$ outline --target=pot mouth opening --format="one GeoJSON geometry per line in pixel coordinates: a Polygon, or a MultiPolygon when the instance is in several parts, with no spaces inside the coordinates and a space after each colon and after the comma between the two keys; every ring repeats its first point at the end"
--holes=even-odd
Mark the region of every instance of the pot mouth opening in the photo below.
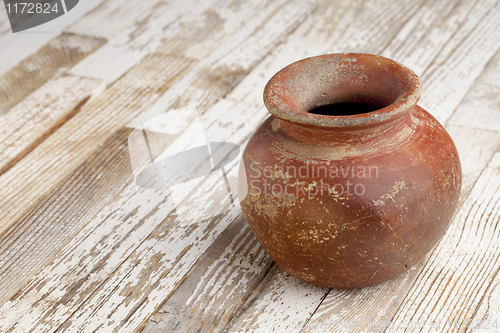
{"type": "Polygon", "coordinates": [[[291,64],[274,75],[267,84],[264,91],[264,103],[271,114],[283,120],[293,123],[323,127],[341,127],[360,126],[394,119],[399,117],[416,105],[421,93],[421,85],[418,76],[408,68],[390,59],[370,54],[354,53],[339,53],[307,58],[291,64]]]}

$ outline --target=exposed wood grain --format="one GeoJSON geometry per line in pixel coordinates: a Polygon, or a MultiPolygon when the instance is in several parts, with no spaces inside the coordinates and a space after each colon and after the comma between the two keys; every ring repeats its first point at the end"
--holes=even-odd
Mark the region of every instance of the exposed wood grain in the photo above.
{"type": "MultiPolygon", "coordinates": [[[[468,16],[472,14],[477,15],[471,12],[477,1],[434,1],[424,2],[419,10],[412,16],[408,20],[403,27],[391,41],[389,45],[384,49],[381,55],[400,61],[404,60],[404,65],[412,69],[418,76],[422,75],[447,43],[465,21],[470,19],[468,16]]],[[[424,95],[428,92],[424,90],[424,95]]]]}
{"type": "Polygon", "coordinates": [[[11,30],[10,23],[8,18],[6,9],[4,6],[0,6],[0,36],[9,32],[10,31],[11,33],[11,30]]]}
{"type": "Polygon", "coordinates": [[[61,34],[52,40],[36,52],[27,58],[0,78],[0,114],[7,112],[11,107],[19,102],[29,94],[38,88],[55,74],[61,74],[101,45],[105,40],[95,38],[87,37],[71,34],[61,34]]]}
{"type": "Polygon", "coordinates": [[[147,107],[167,89],[192,64],[192,60],[156,54],[151,54],[114,85],[110,86],[107,90],[83,106],[80,112],[72,118],[9,170],[0,176],[0,185],[3,190],[0,194],[0,234],[10,226],[43,196],[49,193],[55,188],[57,181],[71,173],[79,165],[102,143],[106,141],[114,132],[147,107]]]}
{"type": "MultiPolygon", "coordinates": [[[[50,249],[51,251],[55,251],[56,248],[57,250],[57,245],[59,244],[54,244],[54,248],[50,249]]],[[[34,235],[31,235],[32,239],[33,237],[35,238],[39,236],[38,234],[34,235]]],[[[219,40],[221,38],[220,33],[218,36],[219,40]]],[[[75,189],[75,190],[79,190],[77,189],[79,188],[75,189]]],[[[22,266],[21,264],[20,268],[22,266]]],[[[93,206],[88,206],[91,207],[93,206]]],[[[55,226],[54,228],[56,229],[55,226]]],[[[31,258],[26,258],[29,259],[31,258]]],[[[243,9],[245,9],[244,7],[243,9]]]]}
{"type": "MultiPolygon", "coordinates": [[[[176,222],[175,214],[165,220],[174,207],[169,200],[168,190],[146,190],[130,185],[74,238],[70,242],[49,266],[45,268],[15,297],[5,304],[0,314],[6,324],[0,327],[7,329],[6,325],[17,325],[15,329],[27,331],[35,327],[38,333],[65,321],[89,296],[93,297],[80,311],[91,314],[93,310],[111,312],[109,321],[103,322],[101,315],[92,316],[75,313],[66,324],[74,326],[84,324],[87,329],[102,325],[110,330],[135,313],[139,316],[128,319],[142,322],[150,311],[136,311],[138,305],[156,308],[196,260],[227,225],[239,215],[239,208],[234,208],[218,223],[212,220],[191,224],[176,222]],[[137,280],[140,273],[149,275],[149,279],[137,280]],[[171,271],[173,275],[168,279],[161,275],[165,272],[171,271]],[[98,292],[92,295],[95,288],[105,281],[98,292]],[[146,289],[150,292],[146,302],[143,298],[146,289]],[[109,307],[100,302],[113,302],[115,306],[109,307]],[[44,296],[43,290],[52,290],[49,296],[44,296]],[[118,281],[125,292],[116,289],[118,281]],[[25,306],[30,307],[29,314],[25,312],[25,306]],[[108,277],[117,267],[121,269],[108,277]],[[147,289],[158,284],[153,291],[147,289]],[[138,287],[139,294],[132,292],[138,287]],[[168,244],[175,240],[178,244],[168,244]],[[92,263],[94,257],[98,262],[92,263]],[[53,306],[47,307],[51,302],[53,306]]],[[[248,115],[248,125],[238,130],[231,127],[224,130],[223,126],[236,108],[233,102],[228,101],[213,108],[207,115],[208,119],[212,119],[219,132],[239,142],[260,120],[250,111],[248,115]],[[218,120],[222,109],[227,113],[224,121],[218,120]]],[[[205,194],[218,182],[220,177],[211,177],[204,185],[197,188],[196,193],[189,196],[192,201],[185,209],[200,206],[198,198],[208,199],[205,194]]],[[[191,126],[177,141],[186,148],[194,142],[198,134],[196,126],[191,126]]],[[[139,323],[133,321],[119,330],[127,331],[139,323]]],[[[227,171],[233,183],[236,172],[227,171]]],[[[242,104],[240,108],[249,109],[242,104]]],[[[213,205],[209,199],[207,205],[213,205]]]]}
{"type": "Polygon", "coordinates": [[[155,6],[137,18],[135,22],[117,34],[103,47],[71,69],[70,74],[86,76],[104,79],[109,84],[113,83],[131,68],[138,64],[147,54],[154,52],[161,43],[171,38],[182,29],[182,24],[188,22],[198,13],[202,12],[212,4],[214,0],[187,0],[181,1],[157,2],[155,6]]]}
{"type": "Polygon", "coordinates": [[[451,118],[448,120],[447,124],[493,131],[500,131],[500,104],[498,98],[500,91],[500,52],[497,50],[496,56],[492,57],[482,73],[475,82],[473,88],[469,90],[463,101],[458,107],[451,118]]]}
{"type": "MultiPolygon", "coordinates": [[[[219,45],[222,40],[228,36],[228,32],[236,31],[250,18],[258,13],[261,8],[265,6],[269,7],[270,2],[266,0],[255,1],[227,0],[219,0],[208,9],[183,24],[182,34],[181,32],[161,45],[156,51],[168,54],[180,54],[186,57],[202,60],[212,50],[219,45]]],[[[269,10],[264,9],[263,12],[269,12],[269,10]]]]}
{"type": "Polygon", "coordinates": [[[97,96],[106,88],[103,80],[83,78],[72,76],[65,76],[48,82],[25,99],[2,118],[2,128],[0,134],[0,176],[61,126],[69,119],[74,116],[89,98],[97,96]]]}
{"type": "Polygon", "coordinates": [[[445,123],[470,89],[476,79],[483,71],[489,60],[500,47],[500,4],[495,1],[478,1],[465,21],[439,53],[421,78],[425,83],[426,89],[419,104],[424,108],[430,110],[441,123],[445,123]]]}
{"type": "Polygon", "coordinates": [[[21,288],[29,278],[48,262],[67,241],[97,214],[104,205],[116,195],[132,178],[132,172],[130,166],[127,141],[131,130],[124,129],[117,132],[94,153],[90,156],[65,180],[58,185],[56,190],[31,209],[7,232],[0,236],[0,293],[0,305],[4,303],[21,288]]]}
{"type": "Polygon", "coordinates": [[[491,282],[482,299],[481,304],[478,310],[472,319],[467,329],[467,332],[484,332],[486,329],[492,331],[498,329],[499,325],[500,311],[500,306],[499,302],[500,298],[500,294],[498,290],[500,288],[499,283],[498,272],[496,278],[491,282]]]}
{"type": "Polygon", "coordinates": [[[221,235],[211,246],[207,252],[191,272],[187,278],[152,318],[142,332],[147,333],[172,332],[195,332],[209,329],[214,332],[223,330],[224,328],[270,268],[272,264],[272,260],[263,249],[256,239],[242,215],[240,215],[221,235]]]}
{"type": "Polygon", "coordinates": [[[0,59],[3,59],[0,63],[0,76],[5,73],[42,47],[48,42],[62,32],[65,27],[77,20],[90,10],[105,0],[86,0],[78,2],[78,7],[61,16],[56,19],[39,26],[32,28],[28,30],[16,33],[7,33],[0,37],[0,59]]]}
{"type": "MultiPolygon", "coordinates": [[[[467,332],[484,332],[485,330],[494,331],[500,327],[500,295],[499,291],[500,287],[500,276],[497,271],[494,279],[490,282],[486,291],[482,297],[480,304],[469,325],[467,332]]],[[[489,164],[490,167],[500,169],[500,153],[496,153],[493,157],[489,164]]]]}
{"type": "Polygon", "coordinates": [[[263,88],[272,75],[287,65],[295,61],[308,57],[322,54],[326,52],[327,46],[331,44],[342,36],[348,26],[354,24],[363,8],[363,0],[349,2],[339,1],[326,1],[320,4],[313,14],[305,21],[291,34],[286,39],[283,43],[279,45],[260,63],[249,73],[243,79],[226,97],[236,101],[243,101],[253,104],[257,103],[262,105],[262,94],[263,88]]]}
{"type": "Polygon", "coordinates": [[[328,291],[328,288],[321,288],[297,279],[282,270],[279,266],[275,265],[263,281],[254,292],[243,307],[242,311],[236,316],[228,330],[232,332],[252,332],[256,331],[267,332],[288,332],[300,329],[300,324],[308,320],[322,301],[328,291]],[[246,311],[246,307],[251,307],[253,311],[246,311]],[[303,299],[312,299],[304,304],[303,299]]]}
{"type": "Polygon", "coordinates": [[[95,36],[105,38],[109,40],[111,38],[120,31],[128,26],[144,13],[151,10],[160,0],[140,1],[142,0],[108,0],[95,7],[80,19],[64,30],[67,32],[90,36],[95,36]]]}
{"type": "Polygon", "coordinates": [[[306,1],[299,5],[296,1],[289,2],[280,0],[270,2],[242,25],[237,33],[233,34],[203,59],[188,73],[170,89],[149,109],[127,126],[136,128],[142,122],[155,116],[162,114],[170,108],[178,108],[193,104],[202,112],[231,91],[253,67],[257,64],[276,46],[285,39],[287,35],[303,21],[315,6],[316,1],[312,0],[306,1]]]}
{"type": "Polygon", "coordinates": [[[229,94],[228,98],[249,101],[262,100],[262,90],[269,78],[286,65],[306,57],[327,53],[342,52],[357,52],[380,53],[388,46],[394,36],[409,17],[418,10],[420,2],[374,1],[333,3],[337,5],[324,8],[331,17],[319,15],[318,21],[309,23],[299,27],[300,33],[294,34],[290,40],[277,48],[253,71],[229,94]]]}
{"type": "MultiPolygon", "coordinates": [[[[467,127],[447,126],[446,129],[454,141],[460,156],[462,171],[462,189],[461,200],[465,199],[475,183],[484,168],[488,163],[500,146],[500,133],[498,132],[480,130],[467,127]]],[[[464,101],[465,103],[468,99],[467,97],[464,101]]]]}
{"type": "Polygon", "coordinates": [[[327,53],[348,52],[363,52],[377,54],[381,53],[389,44],[400,30],[411,17],[415,13],[421,9],[422,1],[404,2],[395,1],[377,0],[364,3],[363,10],[359,15],[354,23],[349,26],[339,40],[335,41],[329,45],[327,53]]]}

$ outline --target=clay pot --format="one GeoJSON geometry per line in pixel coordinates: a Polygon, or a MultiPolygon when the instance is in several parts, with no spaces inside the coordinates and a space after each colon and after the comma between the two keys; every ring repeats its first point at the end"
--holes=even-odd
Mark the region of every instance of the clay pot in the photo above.
{"type": "Polygon", "coordinates": [[[444,234],[457,207],[461,188],[461,167],[457,151],[451,138],[437,120],[416,104],[421,94],[421,84],[416,74],[404,66],[387,58],[366,54],[331,54],[305,59],[291,64],[274,75],[265,87],[264,102],[271,115],[254,134],[245,148],[239,174],[239,191],[241,208],[253,232],[270,256],[286,271],[297,278],[317,285],[335,288],[357,288],[376,284],[396,277],[421,260],[436,244],[444,234]]]}

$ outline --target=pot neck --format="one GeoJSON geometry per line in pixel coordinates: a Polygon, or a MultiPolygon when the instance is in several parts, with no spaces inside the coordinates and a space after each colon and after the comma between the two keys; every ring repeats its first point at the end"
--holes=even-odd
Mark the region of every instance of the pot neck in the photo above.
{"type": "Polygon", "coordinates": [[[300,142],[316,144],[331,144],[335,145],[340,143],[345,144],[355,144],[367,142],[372,142],[374,137],[388,135],[394,137],[397,133],[405,130],[411,123],[411,108],[405,113],[390,119],[382,121],[351,126],[339,127],[324,127],[294,122],[282,119],[278,119],[278,126],[277,130],[286,136],[300,142]]]}

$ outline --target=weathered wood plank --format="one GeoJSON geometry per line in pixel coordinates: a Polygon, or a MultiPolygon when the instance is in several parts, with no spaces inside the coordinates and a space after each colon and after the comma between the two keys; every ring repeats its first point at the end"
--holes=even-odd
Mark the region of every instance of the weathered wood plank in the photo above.
{"type": "MultiPolygon", "coordinates": [[[[470,323],[469,324],[467,332],[483,332],[486,330],[493,331],[498,330],[500,323],[500,295],[499,291],[500,277],[498,267],[491,282],[487,282],[488,286],[487,290],[483,295],[479,306],[470,323]]],[[[489,167],[500,169],[500,153],[496,153],[493,157],[489,164],[489,167]]]]}
{"type": "Polygon", "coordinates": [[[83,107],[80,112],[67,122],[13,167],[0,176],[0,185],[3,190],[0,194],[0,235],[39,200],[52,191],[60,179],[64,179],[102,143],[106,141],[113,133],[147,107],[167,89],[193,62],[192,60],[157,54],[152,54],[145,58],[140,64],[130,71],[121,79],[83,107]]]}
{"type": "Polygon", "coordinates": [[[207,9],[215,0],[208,1],[204,0],[187,0],[170,2],[159,1],[152,9],[138,17],[135,23],[127,27],[115,36],[105,45],[71,69],[70,74],[99,78],[103,79],[109,84],[113,83],[131,68],[138,64],[147,54],[154,52],[161,43],[173,37],[182,30],[183,25],[190,21],[195,15],[207,9]]]}
{"type": "MultiPolygon", "coordinates": [[[[217,38],[220,39],[221,37],[221,36],[219,33],[217,38]]],[[[242,9],[245,10],[243,9],[248,9],[248,5],[247,7],[240,8],[242,9]]],[[[190,27],[189,26],[188,31],[192,31],[190,27]]],[[[32,237],[37,237],[34,235],[32,235],[32,237]]],[[[186,41],[186,45],[188,45],[187,43],[186,41]]],[[[196,41],[197,40],[193,41],[196,42],[196,41]]],[[[212,42],[213,44],[213,39],[212,42]]],[[[56,245],[55,243],[54,246],[56,245]]],[[[54,250],[53,248],[52,251],[54,250]]],[[[187,35],[189,35],[188,33],[187,35]]],[[[227,6],[227,3],[226,4],[227,6]]]]}
{"type": "Polygon", "coordinates": [[[78,7],[61,16],[56,19],[34,28],[18,33],[7,33],[0,37],[0,59],[3,59],[0,63],[0,76],[5,73],[42,47],[48,42],[59,34],[66,27],[81,17],[86,13],[104,1],[105,0],[85,0],[78,3],[78,7]]]}
{"type": "Polygon", "coordinates": [[[109,0],[102,3],[91,10],[87,14],[64,30],[67,32],[83,35],[100,37],[110,39],[121,30],[128,26],[144,13],[149,11],[157,5],[161,0],[152,0],[148,1],[134,0],[109,0]]]}
{"type": "Polygon", "coordinates": [[[178,288],[155,315],[151,319],[143,331],[144,333],[175,332],[192,332],[210,330],[214,332],[223,330],[225,326],[232,318],[271,267],[273,261],[262,248],[251,231],[244,217],[240,215],[221,235],[211,246],[207,252],[178,288]]]}
{"type": "MultiPolygon", "coordinates": [[[[175,287],[175,281],[183,276],[189,268],[204,251],[198,247],[205,247],[224,230],[227,221],[220,224],[208,221],[191,225],[175,222],[175,215],[164,221],[174,207],[170,203],[167,190],[145,190],[132,185],[127,188],[71,241],[49,266],[45,268],[24,289],[27,294],[23,296],[22,292],[5,304],[0,314],[7,326],[18,324],[15,328],[29,331],[30,327],[36,327],[37,331],[52,328],[67,319],[92,293],[99,284],[106,280],[105,286],[100,288],[100,292],[93,296],[93,301],[80,311],[86,311],[97,306],[97,311],[112,311],[121,319],[117,321],[111,320],[105,323],[99,317],[95,320],[86,316],[73,315],[68,323],[74,325],[90,320],[86,327],[112,324],[117,325],[125,318],[116,305],[110,308],[106,306],[99,306],[102,301],[106,302],[115,297],[122,298],[119,293],[114,293],[117,283],[125,278],[137,281],[135,274],[140,273],[146,264],[149,278],[139,281],[139,290],[143,289],[141,283],[154,284],[161,275],[161,269],[168,270],[172,262],[168,258],[174,258],[193,247],[193,242],[199,244],[191,250],[195,253],[184,257],[177,272],[180,276],[172,275],[171,280],[163,279],[159,282],[167,289],[175,287]],[[29,304],[32,319],[24,318],[20,320],[15,317],[26,315],[23,304],[29,304]],[[52,290],[47,297],[37,293],[41,290],[52,290]],[[165,267],[153,265],[165,255],[163,262],[165,267]],[[111,293],[113,297],[99,297],[100,293],[111,293]],[[132,252],[142,243],[143,251],[132,252]],[[209,236],[204,235],[205,227],[212,231],[209,236]],[[153,255],[152,261],[145,259],[144,255],[153,255]],[[178,241],[177,246],[169,245],[174,239],[178,241]],[[109,277],[120,264],[121,269],[109,277]],[[195,239],[204,237],[209,237],[201,242],[195,239]],[[64,274],[63,281],[55,276],[64,274]],[[44,299],[32,304],[40,296],[44,299]],[[106,262],[101,262],[103,255],[107,258],[106,262]],[[89,250],[88,255],[80,256],[89,250]],[[126,264],[122,264],[122,260],[127,260],[126,264]],[[54,301],[53,306],[46,306],[54,301]],[[130,270],[136,272],[131,275],[130,270]],[[49,317],[50,324],[46,324],[49,317]]],[[[248,126],[239,130],[231,128],[225,130],[226,135],[244,135],[250,132],[257,121],[250,107],[248,126]]],[[[191,126],[177,141],[187,149],[199,133],[197,126],[191,126]]],[[[197,194],[191,196],[199,207],[199,202],[195,198],[206,198],[206,193],[214,186],[214,177],[204,185],[197,188],[197,194]]],[[[212,117],[216,125],[223,132],[225,121],[219,118],[221,109],[220,105],[212,110],[212,117]]],[[[148,302],[162,302],[168,292],[157,290],[156,296],[148,295],[148,302]]],[[[221,108],[230,115],[234,109],[234,103],[226,102],[226,107],[221,108]]],[[[238,214],[239,208],[231,210],[225,219],[234,219],[238,214]]],[[[135,299],[134,303],[139,301],[134,297],[128,297],[120,307],[127,307],[130,300],[135,299]]],[[[131,289],[134,284],[120,283],[122,287],[131,289]]],[[[148,315],[149,311],[137,311],[139,315],[148,315]]],[[[144,293],[138,293],[137,297],[142,298],[144,293]]],[[[172,261],[177,263],[182,256],[172,261]]],[[[130,289],[127,294],[132,295],[130,289]]]]}
{"type": "Polygon", "coordinates": [[[9,32],[10,31],[11,31],[10,23],[8,18],[6,9],[4,6],[0,6],[0,36],[9,32]]]}
{"type": "MultiPolygon", "coordinates": [[[[467,196],[484,168],[488,163],[500,146],[500,133],[498,132],[480,130],[468,127],[446,126],[448,132],[454,141],[460,156],[462,171],[462,190],[461,201],[467,196]]],[[[468,100],[467,97],[464,102],[468,100]]]]}
{"type": "Polygon", "coordinates": [[[346,28],[355,22],[363,7],[363,0],[349,2],[337,1],[328,1],[320,4],[316,11],[291,34],[287,38],[283,43],[279,45],[240,82],[226,97],[236,101],[243,101],[253,104],[257,103],[262,105],[262,96],[263,88],[271,76],[287,65],[295,61],[308,57],[322,54],[326,52],[326,47],[331,44],[342,36],[346,28]]]}
{"type": "Polygon", "coordinates": [[[498,95],[500,91],[500,52],[499,50],[486,66],[483,72],[476,80],[471,90],[469,90],[462,103],[461,103],[446,124],[480,129],[491,131],[500,131],[500,105],[498,99],[498,95]]]}
{"type": "MultiPolygon", "coordinates": [[[[260,57],[264,56],[267,51],[280,39],[282,35],[286,35],[287,31],[289,31],[307,15],[307,11],[304,11],[304,3],[293,2],[285,5],[285,9],[290,9],[278,13],[274,11],[275,15],[281,16],[278,22],[282,25],[275,25],[275,33],[269,35],[265,41],[263,37],[251,30],[248,33],[252,35],[257,35],[260,39],[261,43],[256,44],[261,45],[262,49],[258,52],[251,52],[253,58],[248,59],[248,54],[243,52],[242,47],[234,49],[238,52],[226,54],[229,61],[237,61],[238,58],[235,59],[235,55],[240,57],[245,56],[246,64],[251,65],[257,62],[260,57]],[[276,31],[280,27],[281,31],[276,31]],[[295,10],[290,10],[292,8],[295,10]]],[[[116,265],[126,258],[126,253],[128,252],[124,250],[130,246],[129,253],[144,239],[159,222],[156,214],[159,212],[161,217],[168,215],[168,211],[164,211],[171,208],[163,197],[159,196],[157,205],[163,202],[163,209],[154,209],[156,207],[152,201],[148,201],[147,195],[143,200],[132,200],[129,202],[141,202],[145,203],[140,207],[142,212],[142,208],[150,214],[153,210],[154,214],[143,221],[142,224],[145,225],[142,229],[138,227],[135,223],[132,225],[141,230],[135,230],[133,239],[127,242],[133,241],[131,245],[123,242],[120,243],[122,248],[123,249],[117,248],[118,252],[113,252],[116,259],[114,260],[108,260],[109,265],[107,267],[103,267],[100,274],[95,274],[91,276],[95,283],[94,277],[98,279],[106,278],[110,271],[107,271],[107,269],[115,270],[116,266],[111,265],[116,265]],[[125,255],[125,257],[121,257],[125,255]]],[[[80,234],[83,235],[90,233],[94,233],[105,235],[109,235],[109,230],[100,232],[95,230],[96,225],[89,226],[90,229],[84,228],[79,235],[72,240],[70,244],[74,242],[77,244],[83,240],[79,238],[80,234]]],[[[155,296],[151,298],[151,302],[146,305],[156,307],[158,303],[163,301],[166,295],[167,294],[161,292],[155,296]]],[[[14,325],[17,321],[16,316],[24,312],[8,311],[8,317],[14,321],[6,320],[14,325]]],[[[113,237],[105,236],[104,242],[111,242],[110,247],[112,249],[116,248],[116,244],[120,240],[113,237]]],[[[197,256],[200,256],[203,252],[198,252],[193,249],[195,257],[191,260],[192,256],[188,256],[187,258],[189,265],[185,266],[187,270],[196,260],[197,256]]],[[[56,316],[57,320],[65,320],[68,313],[64,315],[56,312],[57,308],[54,307],[52,317],[56,316]]],[[[265,29],[266,26],[262,27],[256,19],[250,22],[254,25],[254,29],[265,29]]],[[[137,321],[142,323],[146,318],[134,317],[134,321],[131,321],[131,327],[138,323],[137,321]]],[[[34,324],[32,321],[22,320],[22,325],[27,325],[18,327],[29,327],[34,324]]],[[[234,39],[229,39],[225,41],[230,44],[222,45],[222,49],[226,49],[229,45],[234,45],[234,39]]],[[[131,194],[126,191],[121,195],[125,197],[124,201],[129,201],[131,194]]],[[[216,228],[212,237],[217,237],[224,227],[220,227],[222,229],[216,228]]],[[[260,122],[261,120],[255,118],[255,114],[251,113],[249,115],[251,120],[260,122]]],[[[90,290],[86,291],[89,292],[99,285],[93,284],[89,280],[90,290]]],[[[270,18],[269,15],[263,15],[258,19],[267,21],[270,18]]],[[[241,38],[235,40],[245,45],[246,40],[241,38]]],[[[247,131],[252,131],[255,127],[257,123],[253,123],[253,126],[248,127],[247,131]]],[[[39,311],[48,310],[41,304],[39,305],[44,309],[33,309],[33,311],[39,311]]],[[[99,256],[104,255],[102,245],[98,247],[101,249],[98,254],[99,256]]],[[[111,223],[111,228],[114,229],[115,223],[112,221],[107,221],[107,223],[111,223]]],[[[122,274],[128,273],[126,266],[124,270],[118,273],[122,274]]],[[[220,109],[215,109],[217,112],[217,120],[220,116],[220,109]]],[[[114,201],[115,204],[122,206],[125,202],[118,202],[114,201]]],[[[63,271],[67,271],[69,274],[74,273],[71,269],[67,270],[63,268],[63,271]]],[[[42,272],[39,276],[47,276],[48,272],[42,272]]],[[[10,302],[5,304],[5,306],[10,308],[12,305],[10,302]]],[[[82,245],[84,249],[88,249],[90,245],[86,244],[87,245],[82,245]]],[[[138,315],[143,315],[147,312],[138,311],[138,315]]],[[[121,228],[125,228],[125,222],[120,223],[121,228]]],[[[68,286],[71,285],[73,280],[67,280],[68,286]]],[[[85,319],[85,316],[76,316],[75,318],[85,319]]],[[[244,125],[248,124],[252,124],[252,121],[246,121],[244,125]]],[[[242,129],[238,129],[236,133],[243,133],[242,129]]],[[[46,304],[51,301],[47,299],[42,304],[46,304]]],[[[183,230],[177,230],[177,232],[186,232],[183,230]]],[[[66,311],[62,308],[58,310],[64,312],[66,311]]],[[[178,271],[182,278],[182,271],[178,271]]],[[[47,281],[45,277],[43,277],[44,283],[47,281]]],[[[78,301],[74,296],[70,298],[78,301]]],[[[312,9],[312,3],[309,3],[310,8],[312,9]]],[[[59,288],[67,288],[64,286],[59,286],[59,288]]],[[[246,28],[252,25],[248,24],[247,23],[246,28]]],[[[88,263],[84,267],[90,267],[88,263]]],[[[96,322],[90,322],[93,326],[96,322]]],[[[22,306],[15,308],[19,309],[23,307],[22,306]]],[[[142,218],[138,216],[140,222],[142,218]]],[[[24,289],[29,290],[29,286],[24,289]]],[[[58,283],[57,278],[54,282],[58,283]]],[[[179,277],[173,277],[174,280],[179,277]]],[[[85,300],[85,298],[79,300],[80,301],[85,300]]],[[[127,235],[126,231],[123,235],[127,235]]],[[[176,284],[171,284],[168,286],[175,285],[176,284]]],[[[36,321],[36,317],[32,320],[36,321]]],[[[124,229],[119,231],[124,232],[124,229]]],[[[36,327],[41,328],[41,325],[36,327]]],[[[99,241],[100,237],[96,239],[99,241]]],[[[184,142],[181,139],[180,142],[184,142]]],[[[131,217],[129,220],[133,220],[131,217]]],[[[202,227],[200,231],[204,229],[202,227]]],[[[84,289],[82,286],[82,292],[84,289]]],[[[30,301],[28,296],[28,302],[30,301]]],[[[105,306],[104,309],[108,309],[105,306]]],[[[117,315],[120,315],[119,311],[117,315]]],[[[221,61],[220,57],[218,60],[221,61]]],[[[72,294],[74,295],[75,290],[72,294]]],[[[73,308],[76,310],[77,307],[73,308]]],[[[84,237],[85,240],[87,236],[84,237]]],[[[204,245],[210,244],[208,243],[204,245]]]]}
{"type": "MultiPolygon", "coordinates": [[[[415,72],[419,76],[423,74],[436,57],[442,50],[443,46],[447,44],[460,27],[466,20],[470,20],[469,15],[475,15],[475,19],[473,23],[477,23],[478,14],[470,13],[477,1],[441,1],[437,2],[427,2],[423,3],[421,9],[408,19],[404,26],[391,41],[381,54],[392,59],[399,59],[404,60],[404,64],[415,72]]],[[[424,95],[428,92],[424,90],[424,95]]]]}
{"type": "Polygon", "coordinates": [[[83,78],[72,76],[65,76],[48,82],[38,90],[34,92],[2,118],[2,127],[0,133],[0,176],[31,151],[46,138],[60,127],[65,122],[76,114],[89,98],[97,96],[106,88],[103,80],[83,78]]]}
{"type": "Polygon", "coordinates": [[[170,89],[150,108],[128,125],[135,128],[145,121],[163,113],[170,108],[179,108],[193,104],[202,112],[215,103],[223,96],[227,94],[242,80],[244,76],[281,42],[298,24],[302,22],[314,6],[315,0],[309,0],[300,6],[294,1],[287,3],[281,0],[270,2],[244,23],[238,31],[229,37],[218,47],[203,59],[188,73],[170,89]]]}
{"type": "Polygon", "coordinates": [[[324,288],[318,287],[300,280],[283,271],[278,265],[274,265],[269,273],[247,301],[242,310],[233,320],[228,330],[231,332],[255,332],[259,331],[264,332],[287,332],[300,329],[300,324],[306,321],[310,318],[322,301],[328,292],[328,288],[324,288]],[[247,311],[247,307],[251,307],[251,311],[247,311]],[[311,299],[307,302],[304,302],[305,299],[311,299]]]}
{"type": "Polygon", "coordinates": [[[99,47],[105,41],[101,39],[70,34],[61,34],[5,74],[0,79],[0,114],[7,112],[12,106],[18,103],[29,94],[38,88],[55,74],[61,74],[65,72],[76,63],[99,47]]]}
{"type": "Polygon", "coordinates": [[[0,287],[0,306],[4,303],[20,289],[24,286],[28,279],[42,267],[87,223],[132,179],[127,142],[131,129],[124,129],[118,131],[95,152],[84,161],[67,179],[62,181],[56,190],[31,209],[7,232],[0,236],[0,287]]]}
{"type": "MultiPolygon", "coordinates": [[[[182,34],[178,34],[161,45],[156,51],[173,55],[180,54],[186,57],[202,60],[212,50],[225,38],[228,36],[228,32],[236,31],[250,18],[259,12],[265,5],[269,5],[269,0],[251,1],[225,0],[219,0],[203,12],[184,24],[182,34]]],[[[264,12],[268,11],[264,9],[264,12]]]]}
{"type": "Polygon", "coordinates": [[[288,42],[280,46],[275,50],[229,94],[228,98],[250,102],[257,100],[262,101],[262,90],[269,78],[282,68],[295,61],[308,57],[327,53],[342,52],[357,52],[380,53],[387,47],[398,30],[412,14],[417,11],[420,1],[405,3],[394,1],[370,1],[366,2],[358,1],[359,2],[341,3],[334,7],[330,7],[330,15],[337,19],[325,18],[319,23],[309,23],[298,29],[302,32],[288,42]],[[331,30],[333,25],[335,30],[331,30]]]}
{"type": "Polygon", "coordinates": [[[425,109],[429,109],[440,122],[444,124],[458,106],[477,78],[483,71],[489,60],[500,47],[500,4],[495,1],[479,1],[475,6],[462,25],[439,53],[421,78],[425,85],[425,91],[419,104],[425,109]]]}
{"type": "MultiPolygon", "coordinates": [[[[184,193],[184,202],[176,208],[176,214],[170,216],[153,231],[142,244],[130,254],[126,260],[91,297],[82,308],[73,315],[65,327],[70,331],[77,329],[91,330],[99,327],[108,329],[119,328],[124,331],[132,331],[145,324],[150,314],[156,310],[176,287],[200,257],[223,231],[236,219],[241,218],[241,212],[238,205],[233,205],[228,212],[219,201],[228,196],[226,191],[217,192],[212,189],[216,183],[221,183],[220,175],[211,175],[191,193],[184,193]],[[214,205],[219,207],[221,216],[207,220],[199,217],[204,215],[196,212],[214,205]],[[185,214],[198,216],[196,220],[185,214]],[[103,316],[110,319],[103,323],[103,316]],[[176,215],[183,216],[175,221],[176,215]]],[[[208,130],[219,135],[217,140],[241,143],[251,132],[255,125],[261,122],[267,113],[258,111],[258,107],[227,101],[222,101],[209,109],[202,119],[214,119],[208,130]],[[242,110],[246,110],[244,125],[237,129],[232,126],[226,126],[236,120],[239,124],[242,110]]],[[[226,170],[233,193],[236,189],[237,159],[226,170]]],[[[178,138],[178,142],[188,142],[187,138],[193,135],[187,133],[178,138]]]]}

